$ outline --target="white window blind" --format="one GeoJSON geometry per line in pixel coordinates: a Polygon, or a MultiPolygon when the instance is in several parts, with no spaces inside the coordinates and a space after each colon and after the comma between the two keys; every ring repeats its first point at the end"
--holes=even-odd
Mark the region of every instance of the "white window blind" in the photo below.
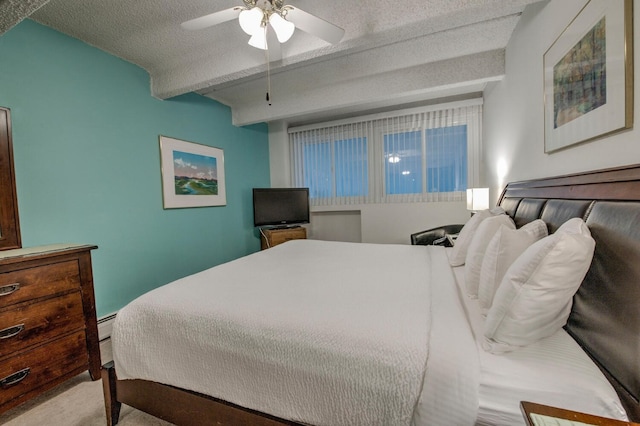
{"type": "Polygon", "coordinates": [[[399,202],[458,201],[464,199],[467,188],[477,183],[481,141],[482,103],[478,100],[474,101],[365,117],[346,121],[342,121],[289,129],[289,135],[292,171],[292,186],[310,188],[310,201],[312,206],[399,202]]]}

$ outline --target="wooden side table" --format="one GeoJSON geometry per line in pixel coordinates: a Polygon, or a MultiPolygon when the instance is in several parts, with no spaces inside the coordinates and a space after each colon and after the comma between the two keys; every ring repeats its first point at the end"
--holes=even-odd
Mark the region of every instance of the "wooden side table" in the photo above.
{"type": "Polygon", "coordinates": [[[261,250],[267,249],[291,240],[300,239],[307,239],[306,228],[299,226],[298,227],[278,229],[261,229],[261,250]]]}
{"type": "Polygon", "coordinates": [[[534,416],[539,415],[561,420],[553,424],[565,426],[561,421],[566,421],[567,426],[574,425],[576,421],[586,425],[609,426],[639,426],[639,423],[628,422],[592,415],[573,411],[550,406],[524,401],[520,401],[521,409],[526,422],[528,426],[538,426],[534,421],[534,416]]]}

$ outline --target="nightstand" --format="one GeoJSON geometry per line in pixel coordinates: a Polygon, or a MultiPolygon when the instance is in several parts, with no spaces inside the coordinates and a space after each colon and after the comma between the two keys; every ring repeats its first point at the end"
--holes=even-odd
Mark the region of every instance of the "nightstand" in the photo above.
{"type": "Polygon", "coordinates": [[[565,426],[565,421],[567,426],[573,426],[577,424],[581,424],[603,426],[621,426],[625,425],[632,426],[638,426],[638,423],[628,422],[582,413],[525,401],[520,401],[521,409],[526,422],[528,426],[536,426],[548,424],[551,425],[565,426]],[[551,421],[548,423],[538,423],[539,420],[544,420],[546,419],[551,421]]]}
{"type": "Polygon", "coordinates": [[[306,228],[299,226],[297,227],[277,229],[261,229],[261,250],[267,249],[291,240],[300,239],[307,239],[306,228]]]}

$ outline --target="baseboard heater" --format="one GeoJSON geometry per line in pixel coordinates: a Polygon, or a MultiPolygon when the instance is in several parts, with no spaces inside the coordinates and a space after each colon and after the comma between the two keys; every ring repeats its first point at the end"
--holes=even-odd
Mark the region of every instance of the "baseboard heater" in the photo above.
{"type": "Polygon", "coordinates": [[[113,322],[115,319],[117,312],[113,313],[103,317],[99,318],[97,322],[98,327],[99,341],[103,341],[110,338],[113,322]]]}

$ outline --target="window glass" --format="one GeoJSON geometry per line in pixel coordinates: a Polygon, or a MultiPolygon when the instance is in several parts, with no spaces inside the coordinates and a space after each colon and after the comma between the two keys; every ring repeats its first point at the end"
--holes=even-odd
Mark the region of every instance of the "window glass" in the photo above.
{"type": "Polygon", "coordinates": [[[304,145],[304,185],[310,189],[310,198],[344,197],[362,196],[368,194],[368,174],[366,138],[354,138],[329,142],[321,142],[304,145]]]}
{"type": "Polygon", "coordinates": [[[458,126],[444,127],[426,130],[426,144],[427,184],[428,192],[441,192],[466,191],[467,187],[467,125],[458,126]]]}
{"type": "Polygon", "coordinates": [[[309,187],[309,195],[311,199],[316,198],[331,197],[333,192],[332,189],[333,185],[331,161],[331,146],[330,142],[321,142],[315,143],[305,144],[303,148],[304,174],[304,187],[309,187]]]}
{"type": "Polygon", "coordinates": [[[400,194],[416,194],[422,192],[422,131],[411,131],[384,135],[384,158],[385,180],[385,191],[387,195],[400,194]]]}
{"type": "Polygon", "coordinates": [[[480,159],[482,132],[482,105],[470,100],[466,105],[420,108],[407,110],[403,113],[381,114],[336,122],[288,129],[290,145],[292,186],[305,186],[310,188],[310,201],[312,206],[353,205],[372,203],[444,202],[457,202],[466,199],[466,189],[479,180],[481,169],[480,159]]]}
{"type": "Polygon", "coordinates": [[[334,142],[335,154],[336,197],[344,197],[363,196],[368,194],[368,178],[367,149],[366,138],[355,138],[334,142]]]}

